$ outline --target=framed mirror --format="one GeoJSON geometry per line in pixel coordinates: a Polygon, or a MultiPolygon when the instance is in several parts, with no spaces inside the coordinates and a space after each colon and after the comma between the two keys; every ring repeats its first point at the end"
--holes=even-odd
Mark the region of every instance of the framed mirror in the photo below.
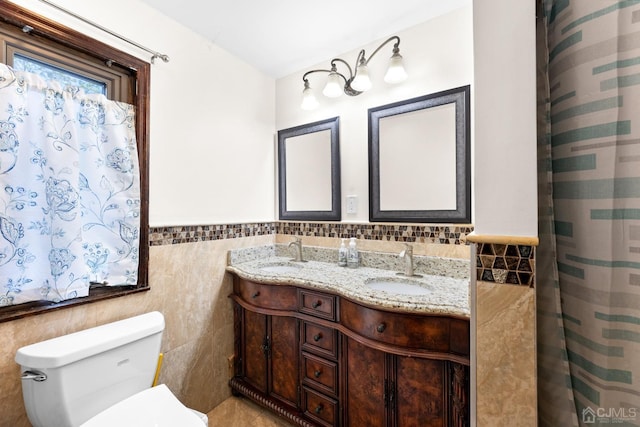
{"type": "Polygon", "coordinates": [[[280,220],[306,220],[341,221],[341,196],[339,142],[339,117],[329,119],[278,131],[278,142],[279,216],[280,220]]]}
{"type": "Polygon", "coordinates": [[[471,223],[470,133],[470,85],[369,109],[368,117],[369,131],[369,170],[370,222],[462,223],[471,223]]]}

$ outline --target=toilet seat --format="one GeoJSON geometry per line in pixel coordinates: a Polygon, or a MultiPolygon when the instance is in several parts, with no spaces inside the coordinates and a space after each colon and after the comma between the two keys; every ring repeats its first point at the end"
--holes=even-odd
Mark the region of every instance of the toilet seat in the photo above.
{"type": "Polygon", "coordinates": [[[83,423],[80,427],[111,427],[115,426],[122,427],[201,427],[206,426],[206,422],[179,401],[163,383],[155,387],[144,390],[110,407],[83,423]]]}

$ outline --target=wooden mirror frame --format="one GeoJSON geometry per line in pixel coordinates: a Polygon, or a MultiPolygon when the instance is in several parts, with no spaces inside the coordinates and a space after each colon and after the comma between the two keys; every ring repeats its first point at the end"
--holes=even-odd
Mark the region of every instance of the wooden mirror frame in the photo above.
{"type": "Polygon", "coordinates": [[[470,86],[465,86],[368,109],[369,189],[370,204],[369,215],[369,222],[405,222],[428,223],[471,223],[471,183],[470,160],[470,86]],[[440,106],[455,103],[455,168],[456,208],[449,210],[382,210],[380,200],[380,119],[387,117],[440,106]]]}
{"type": "Polygon", "coordinates": [[[278,131],[278,167],[279,189],[279,220],[296,220],[341,221],[341,193],[340,170],[339,135],[339,117],[336,117],[328,119],[278,131]],[[287,209],[286,154],[286,139],[298,136],[330,129],[331,159],[331,169],[330,173],[331,177],[331,210],[303,210],[293,211],[287,209]]]}

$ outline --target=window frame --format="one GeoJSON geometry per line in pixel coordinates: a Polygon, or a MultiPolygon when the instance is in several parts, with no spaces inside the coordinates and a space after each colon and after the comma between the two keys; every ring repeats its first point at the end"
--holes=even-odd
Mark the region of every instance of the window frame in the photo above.
{"type": "MultiPolygon", "coordinates": [[[[127,295],[149,290],[148,277],[149,251],[149,171],[148,163],[149,155],[149,103],[150,81],[150,63],[126,53],[45,17],[8,2],[0,2],[0,23],[20,28],[27,26],[32,28],[29,33],[25,33],[25,38],[34,37],[41,41],[62,45],[61,53],[77,52],[83,57],[90,57],[103,62],[110,61],[131,71],[133,85],[130,94],[136,113],[136,135],[140,172],[140,187],[141,191],[138,283],[132,286],[102,287],[92,287],[88,296],[55,303],[51,302],[36,302],[0,307],[0,322],[11,320],[64,308],[127,295]]],[[[3,46],[2,59],[5,54],[5,47],[3,46]]]]}

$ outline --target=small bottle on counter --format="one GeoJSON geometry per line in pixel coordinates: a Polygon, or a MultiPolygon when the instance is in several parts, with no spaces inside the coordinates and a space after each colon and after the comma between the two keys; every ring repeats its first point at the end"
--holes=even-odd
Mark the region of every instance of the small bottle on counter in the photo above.
{"type": "Polygon", "coordinates": [[[345,239],[342,239],[340,247],[338,253],[338,265],[341,266],[347,266],[348,252],[348,250],[345,244],[345,239]]]}
{"type": "Polygon", "coordinates": [[[348,251],[347,263],[347,267],[352,268],[357,268],[359,264],[359,255],[356,244],[356,239],[357,238],[354,237],[350,238],[350,239],[348,251]]]}

